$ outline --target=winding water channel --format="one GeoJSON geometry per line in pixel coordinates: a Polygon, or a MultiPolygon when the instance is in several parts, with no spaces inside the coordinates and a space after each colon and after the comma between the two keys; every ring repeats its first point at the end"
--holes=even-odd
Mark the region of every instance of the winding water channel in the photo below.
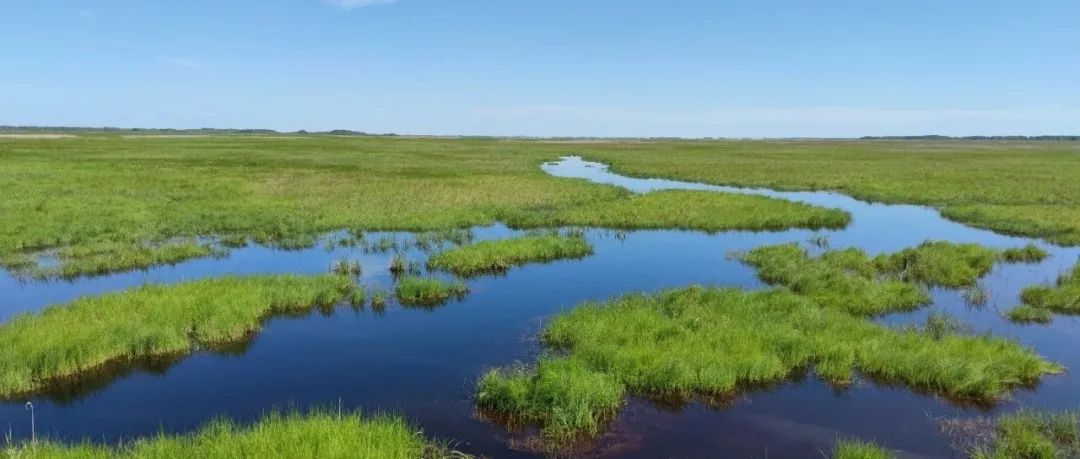
{"type": "MultiPolygon", "coordinates": [[[[500,275],[468,280],[471,292],[465,299],[430,311],[391,306],[383,312],[345,308],[297,317],[272,319],[252,341],[227,349],[208,351],[172,362],[153,362],[137,368],[119,368],[30,399],[36,407],[38,434],[64,440],[116,441],[163,431],[184,433],[220,415],[249,422],[272,408],[327,406],[402,413],[433,437],[457,440],[457,450],[496,457],[532,457],[516,447],[515,435],[477,418],[471,404],[472,383],[487,368],[532,360],[540,350],[535,338],[546,317],[584,301],[698,283],[754,289],[765,287],[750,268],[726,256],[729,252],[826,235],[832,248],[859,247],[873,254],[894,251],[931,240],[977,243],[992,247],[1013,247],[1035,242],[1052,255],[1040,264],[1000,265],[980,282],[992,294],[988,307],[970,308],[957,290],[935,289],[933,305],[916,312],[890,315],[879,320],[892,324],[921,322],[930,311],[944,311],[971,324],[976,331],[1014,337],[1070,369],[1080,368],[1080,327],[1075,319],[1058,316],[1050,326],[1014,325],[1000,315],[1018,303],[1019,290],[1033,283],[1051,282],[1080,258],[1080,248],[1066,248],[1031,239],[1001,235],[946,220],[933,208],[869,203],[829,192],[783,192],[621,176],[575,156],[542,166],[550,175],[618,186],[640,193],[668,188],[756,194],[846,210],[854,216],[851,226],[835,231],[728,232],[713,234],[686,231],[586,232],[596,251],[587,259],[526,266],[500,275]]],[[[957,406],[932,396],[864,380],[841,392],[810,376],[766,390],[747,393],[729,406],[711,407],[696,403],[669,407],[634,398],[587,455],[630,457],[711,457],[721,452],[730,457],[816,457],[839,437],[874,439],[908,457],[949,457],[954,453],[938,430],[936,418],[977,416],[1029,407],[1063,409],[1080,407],[1080,377],[1070,372],[1045,378],[1042,384],[994,407],[957,406]]],[[[332,261],[348,256],[364,263],[363,284],[390,287],[394,281],[387,269],[394,254],[320,245],[308,250],[286,251],[251,245],[220,259],[204,259],[149,270],[59,282],[25,281],[0,273],[0,321],[56,303],[151,282],[174,282],[227,274],[272,273],[324,273],[332,261]]],[[[15,439],[28,438],[30,427],[23,398],[0,403],[0,426],[15,439]]],[[[473,229],[478,240],[509,237],[521,233],[500,225],[473,229]]],[[[368,240],[384,237],[411,240],[408,233],[371,233],[368,240]]],[[[413,247],[404,252],[413,260],[423,260],[426,255],[413,247]]]]}

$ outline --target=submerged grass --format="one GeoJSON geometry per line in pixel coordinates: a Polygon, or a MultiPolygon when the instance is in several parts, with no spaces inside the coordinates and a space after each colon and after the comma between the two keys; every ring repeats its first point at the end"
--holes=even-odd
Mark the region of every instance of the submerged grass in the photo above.
{"type": "Polygon", "coordinates": [[[68,445],[46,441],[8,446],[4,452],[6,457],[15,458],[38,459],[174,458],[178,459],[197,458],[343,458],[411,459],[467,457],[459,453],[452,453],[442,446],[432,443],[402,418],[384,415],[365,417],[357,413],[346,413],[319,410],[304,414],[296,413],[272,413],[250,426],[242,426],[225,419],[214,421],[194,433],[183,435],[161,435],[125,442],[116,446],[105,446],[88,443],[68,445]]]}
{"type": "Polygon", "coordinates": [[[479,274],[504,272],[512,267],[535,262],[544,262],[570,258],[580,258],[590,255],[593,250],[591,245],[582,237],[563,236],[558,234],[539,234],[509,239],[486,241],[438,253],[429,258],[428,265],[429,269],[437,269],[449,271],[462,276],[474,276],[479,274]]]}
{"type": "MultiPolygon", "coordinates": [[[[937,336],[921,330],[889,328],[833,308],[823,308],[804,297],[780,290],[759,292],[693,287],[650,295],[634,294],[604,303],[589,303],[555,317],[542,334],[549,347],[565,352],[560,365],[548,360],[543,366],[574,370],[567,379],[607,378],[623,385],[628,392],[658,397],[725,397],[745,388],[774,383],[806,369],[815,369],[818,376],[834,384],[852,383],[856,372],[956,399],[992,402],[1008,395],[1011,390],[1037,381],[1044,375],[1061,372],[1062,368],[1014,341],[993,337],[943,333],[937,336]]],[[[519,373],[489,373],[478,386],[478,404],[511,417],[535,421],[557,440],[573,435],[569,426],[584,426],[586,432],[609,416],[611,404],[600,397],[565,398],[559,392],[564,385],[542,379],[558,378],[561,373],[527,375],[519,373]],[[571,419],[590,418],[570,424],[556,419],[572,412],[571,419]]]]}
{"type": "Polygon", "coordinates": [[[236,341],[259,330],[263,319],[271,314],[293,312],[336,303],[354,288],[352,281],[343,277],[328,275],[311,276],[263,275],[248,277],[225,277],[188,282],[172,285],[148,285],[116,293],[78,299],[70,303],[50,307],[39,313],[21,315],[0,326],[0,398],[40,390],[53,380],[78,375],[109,363],[139,358],[188,353],[203,346],[236,341]]]}
{"type": "Polygon", "coordinates": [[[403,305],[424,306],[438,306],[453,298],[461,298],[469,292],[465,283],[461,281],[447,281],[436,278],[423,277],[410,274],[399,279],[395,291],[397,298],[403,305]]]}

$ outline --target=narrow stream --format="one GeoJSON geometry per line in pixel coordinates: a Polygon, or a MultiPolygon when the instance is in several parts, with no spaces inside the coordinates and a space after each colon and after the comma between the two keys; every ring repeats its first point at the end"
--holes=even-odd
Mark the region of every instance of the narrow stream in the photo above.
{"type": "MultiPolygon", "coordinates": [[[[665,189],[692,189],[764,195],[846,210],[854,216],[850,227],[834,231],[729,232],[713,234],[687,231],[587,232],[596,254],[586,259],[527,266],[502,275],[471,279],[469,297],[434,310],[411,309],[392,305],[384,312],[345,308],[300,317],[272,319],[250,342],[225,350],[201,353],[177,361],[120,369],[30,399],[36,407],[38,433],[57,439],[113,442],[156,432],[187,432],[218,416],[251,422],[271,408],[323,406],[402,413],[432,437],[456,440],[461,451],[495,457],[529,457],[533,454],[515,448],[517,436],[476,418],[470,400],[473,382],[485,369],[533,359],[540,349],[534,338],[546,317],[584,301],[696,283],[754,289],[764,287],[753,270],[725,256],[730,252],[770,244],[805,241],[824,234],[834,248],[853,246],[875,253],[894,251],[930,240],[972,242],[994,247],[1014,247],[1034,242],[1052,253],[1048,261],[1033,265],[1001,265],[980,282],[992,293],[988,307],[969,308],[957,290],[936,290],[931,308],[881,319],[892,324],[919,322],[931,311],[946,311],[982,331],[1013,337],[1069,368],[1080,368],[1080,327],[1074,318],[1058,316],[1050,326],[1019,326],[1002,319],[1001,313],[1017,304],[1020,289],[1033,283],[1050,282],[1078,261],[1080,250],[976,229],[943,219],[936,210],[918,206],[874,204],[827,192],[782,192],[620,176],[597,164],[571,156],[542,167],[552,175],[623,187],[639,193],[665,189]]],[[[818,457],[839,437],[874,439],[911,457],[950,457],[952,450],[937,428],[937,417],[977,416],[1015,410],[1022,406],[1057,409],[1080,408],[1080,379],[1071,373],[1046,378],[1036,390],[1017,392],[1013,399],[988,410],[961,406],[904,388],[863,382],[840,392],[811,376],[764,391],[749,393],[729,406],[662,406],[635,398],[587,455],[630,457],[711,457],[721,452],[730,457],[818,457]]],[[[227,274],[276,273],[324,273],[331,262],[347,256],[364,264],[363,284],[389,288],[393,281],[387,269],[393,253],[369,253],[357,248],[319,245],[308,250],[284,251],[254,245],[232,251],[227,258],[197,260],[173,266],[66,282],[25,282],[0,273],[0,321],[53,304],[151,282],[174,282],[227,274]]],[[[15,439],[28,438],[30,426],[23,399],[0,403],[0,426],[15,439]]],[[[478,240],[512,237],[520,232],[499,225],[472,229],[478,240]]],[[[386,237],[408,242],[414,236],[406,233],[369,233],[368,240],[386,237]]],[[[402,253],[421,262],[427,254],[412,246],[402,253]]]]}

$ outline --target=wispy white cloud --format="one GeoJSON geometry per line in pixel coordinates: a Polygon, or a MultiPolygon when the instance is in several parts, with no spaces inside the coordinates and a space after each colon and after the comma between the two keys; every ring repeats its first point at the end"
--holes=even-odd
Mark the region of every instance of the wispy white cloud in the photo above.
{"type": "Polygon", "coordinates": [[[327,3],[346,9],[351,9],[364,7],[385,4],[395,3],[398,0],[323,0],[327,3]]]}
{"type": "Polygon", "coordinates": [[[196,59],[181,57],[162,57],[158,59],[161,64],[178,68],[193,69],[202,67],[202,62],[196,59]]]}

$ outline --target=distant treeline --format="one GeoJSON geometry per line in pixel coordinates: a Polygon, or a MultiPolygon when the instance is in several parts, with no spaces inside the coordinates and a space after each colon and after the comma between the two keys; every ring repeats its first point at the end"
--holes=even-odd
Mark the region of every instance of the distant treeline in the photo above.
{"type": "Polygon", "coordinates": [[[924,135],[920,136],[866,136],[859,138],[862,140],[963,140],[986,141],[1080,141],[1080,135],[1050,135],[1028,136],[966,136],[958,137],[954,136],[932,135],[924,135]]]}

